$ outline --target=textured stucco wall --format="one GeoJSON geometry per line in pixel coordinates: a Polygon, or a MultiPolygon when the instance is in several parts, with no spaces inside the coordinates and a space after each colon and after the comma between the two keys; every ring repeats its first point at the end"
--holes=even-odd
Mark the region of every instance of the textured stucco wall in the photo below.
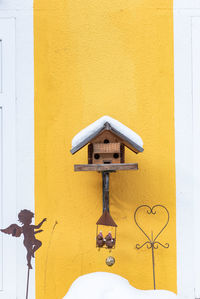
{"type": "MultiPolygon", "coordinates": [[[[72,282],[80,275],[91,272],[104,271],[116,273],[128,279],[133,286],[144,289],[152,289],[152,275],[151,252],[146,249],[139,251],[135,250],[135,243],[143,242],[144,238],[133,222],[134,211],[141,204],[165,204],[170,212],[170,222],[166,231],[161,237],[161,241],[170,243],[170,249],[157,249],[156,254],[156,279],[158,288],[176,291],[176,230],[175,207],[175,163],[174,140],[173,37],[173,23],[172,0],[120,0],[101,1],[77,0],[43,1],[35,0],[34,7],[35,69],[35,189],[36,215],[38,220],[45,216],[49,218],[42,236],[43,246],[37,254],[36,267],[36,288],[37,298],[60,299],[65,295],[72,282]],[[107,250],[98,251],[95,247],[95,224],[102,212],[101,176],[97,173],[73,173],[73,163],[87,163],[86,148],[73,156],[69,153],[73,136],[83,128],[103,115],[109,115],[117,119],[138,133],[143,138],[145,151],[140,156],[126,150],[126,162],[139,162],[139,172],[119,172],[111,175],[110,204],[111,213],[118,226],[118,238],[117,247],[111,254],[117,259],[115,264],[111,269],[106,266],[105,259],[109,254],[107,250]],[[55,221],[59,222],[52,233],[55,221]]],[[[150,223],[147,217],[146,224],[150,223]]]]}

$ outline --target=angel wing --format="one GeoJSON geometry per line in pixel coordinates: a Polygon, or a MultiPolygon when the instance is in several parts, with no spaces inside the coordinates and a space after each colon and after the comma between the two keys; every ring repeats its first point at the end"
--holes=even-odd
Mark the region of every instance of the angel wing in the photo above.
{"type": "Polygon", "coordinates": [[[1,229],[0,231],[6,234],[10,234],[15,237],[20,237],[22,233],[22,227],[21,227],[16,224],[11,224],[10,226],[5,229],[1,229]]]}

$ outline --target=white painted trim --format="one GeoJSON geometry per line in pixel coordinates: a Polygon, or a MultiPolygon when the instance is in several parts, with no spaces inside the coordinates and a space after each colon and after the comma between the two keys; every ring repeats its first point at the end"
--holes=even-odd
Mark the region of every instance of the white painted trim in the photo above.
{"type": "MultiPolygon", "coordinates": [[[[16,64],[16,85],[17,89],[16,93],[17,107],[16,119],[17,129],[17,212],[25,208],[33,211],[35,210],[34,203],[34,55],[33,51],[34,47],[33,22],[33,9],[29,11],[23,11],[16,15],[16,64]]],[[[26,258],[26,252],[22,242],[17,242],[18,256],[17,273],[18,281],[17,296],[20,298],[24,298],[24,283],[26,280],[27,275],[26,258]]],[[[35,266],[34,264],[30,274],[29,299],[35,299],[35,266]]]]}
{"type": "MultiPolygon", "coordinates": [[[[7,227],[15,217],[16,209],[16,143],[15,104],[15,20],[11,18],[9,19],[0,19],[0,38],[2,45],[2,85],[0,97],[1,117],[1,163],[2,161],[1,170],[1,218],[0,216],[1,227],[7,227]]],[[[1,258],[2,256],[1,265],[1,288],[0,297],[5,298],[14,297],[16,293],[16,263],[17,259],[16,254],[16,240],[8,238],[1,234],[1,258]]]]}
{"type": "Polygon", "coordinates": [[[200,151],[200,92],[199,88],[200,76],[200,1],[174,0],[174,62],[175,106],[175,133],[176,163],[176,186],[177,208],[177,274],[178,293],[181,298],[185,298],[192,299],[200,297],[200,257],[199,250],[200,240],[199,236],[200,226],[200,222],[198,212],[200,209],[200,172],[199,174],[200,159],[199,155],[200,151]]]}
{"type": "Polygon", "coordinates": [[[183,15],[178,11],[174,11],[174,75],[175,97],[175,145],[176,167],[176,203],[177,237],[177,281],[178,293],[181,297],[194,299],[194,287],[193,254],[193,208],[192,204],[193,194],[193,164],[192,155],[190,154],[193,142],[192,135],[192,114],[191,71],[191,18],[185,15],[183,15]]]}
{"type": "Polygon", "coordinates": [[[198,0],[174,0],[174,9],[191,9],[195,10],[196,9],[200,9],[200,1],[198,0]]]}
{"type": "Polygon", "coordinates": [[[199,253],[200,247],[200,219],[199,215],[200,211],[200,83],[199,85],[200,79],[200,16],[198,17],[193,17],[192,20],[192,61],[193,95],[193,128],[194,146],[193,150],[194,166],[194,237],[194,258],[195,262],[194,266],[195,276],[195,297],[200,299],[200,251],[199,253]]]}
{"type": "MultiPolygon", "coordinates": [[[[17,201],[15,214],[11,223],[16,222],[18,212],[22,209],[26,208],[34,211],[34,55],[33,51],[34,47],[33,22],[33,0],[21,0],[17,1],[13,0],[2,0],[0,4],[0,19],[11,19],[15,20],[15,24],[16,42],[15,46],[16,50],[15,54],[16,66],[15,78],[16,82],[16,91],[15,95],[16,109],[15,117],[16,137],[16,197],[17,201]]],[[[23,238],[22,238],[16,242],[17,250],[17,292],[16,297],[7,297],[13,299],[25,299],[25,285],[27,276],[26,255],[26,251],[23,245],[23,238]]],[[[30,280],[29,299],[35,299],[35,270],[33,269],[30,274],[30,280]]],[[[32,268],[36,268],[34,264],[32,268]]],[[[0,298],[4,298],[0,294],[0,298]]]]}

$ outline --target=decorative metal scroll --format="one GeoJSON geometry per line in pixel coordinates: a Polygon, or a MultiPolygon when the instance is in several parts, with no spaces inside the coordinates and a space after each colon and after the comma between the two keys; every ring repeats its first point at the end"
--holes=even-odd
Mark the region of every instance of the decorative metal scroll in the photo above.
{"type": "Polygon", "coordinates": [[[155,269],[155,261],[154,250],[159,248],[159,245],[164,248],[166,249],[169,248],[169,243],[162,244],[162,243],[158,241],[158,238],[164,230],[168,224],[169,222],[169,212],[165,206],[159,204],[152,207],[151,207],[148,205],[142,205],[137,208],[134,214],[134,219],[137,226],[140,229],[147,239],[143,244],[136,244],[136,247],[138,250],[142,248],[146,245],[146,248],[152,250],[152,257],[153,277],[153,281],[154,289],[156,289],[155,269]],[[138,212],[142,210],[144,208],[146,208],[146,212],[150,215],[150,214],[155,215],[158,210],[158,209],[162,209],[166,214],[167,217],[160,231],[156,233],[155,237],[154,234],[154,233],[151,229],[151,235],[149,236],[147,232],[143,229],[141,224],[138,223],[137,218],[138,212]]]}

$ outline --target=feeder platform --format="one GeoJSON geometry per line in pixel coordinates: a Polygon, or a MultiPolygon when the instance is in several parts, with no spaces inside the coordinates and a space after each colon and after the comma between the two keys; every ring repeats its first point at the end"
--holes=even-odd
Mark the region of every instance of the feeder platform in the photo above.
{"type": "Polygon", "coordinates": [[[116,164],[78,164],[74,165],[74,171],[97,171],[99,172],[108,171],[127,170],[138,170],[138,163],[120,163],[116,164]]]}

